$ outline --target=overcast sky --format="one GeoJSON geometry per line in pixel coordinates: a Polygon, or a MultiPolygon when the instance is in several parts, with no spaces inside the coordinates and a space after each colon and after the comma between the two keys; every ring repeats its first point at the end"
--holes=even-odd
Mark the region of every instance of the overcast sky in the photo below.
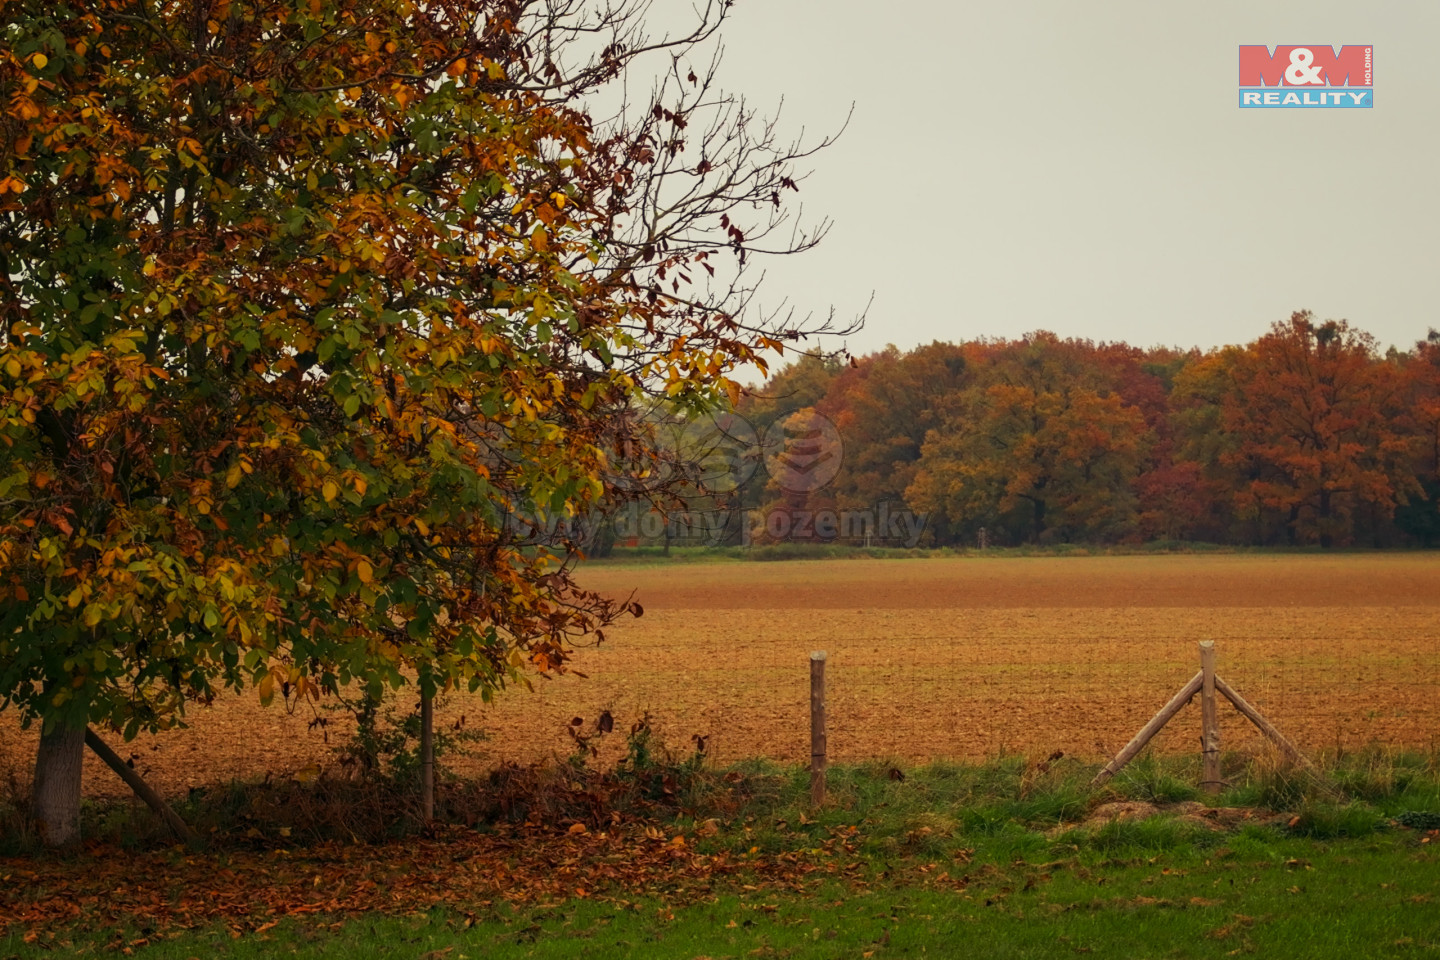
{"type": "Polygon", "coordinates": [[[1440,321],[1440,3],[1212,2],[997,0],[984,4],[927,0],[739,0],[725,29],[724,84],[762,106],[784,100],[784,129],[822,134],[838,127],[854,103],[854,117],[842,140],[819,158],[801,196],[808,213],[836,220],[827,242],[810,254],[769,264],[765,301],[788,299],[804,310],[856,313],[875,295],[865,330],[848,341],[852,352],[1048,329],[1065,336],[1199,347],[1249,341],[1297,308],[1309,308],[1322,318],[1346,318],[1387,345],[1409,346],[1440,321]],[[1244,110],[1237,107],[1238,44],[1374,44],[1374,109],[1244,110]]]}

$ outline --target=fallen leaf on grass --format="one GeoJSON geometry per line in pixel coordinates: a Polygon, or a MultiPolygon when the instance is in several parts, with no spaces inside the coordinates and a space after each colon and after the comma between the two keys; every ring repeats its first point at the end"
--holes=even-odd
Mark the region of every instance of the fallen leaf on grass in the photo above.
{"type": "Polygon", "coordinates": [[[0,857],[0,875],[26,875],[29,884],[0,884],[0,913],[41,939],[54,930],[97,921],[103,903],[104,923],[123,922],[154,930],[187,929],[210,924],[224,925],[234,937],[270,930],[285,917],[323,913],[339,919],[377,910],[396,915],[442,907],[456,908],[503,899],[514,904],[555,904],[579,896],[659,897],[676,906],[704,897],[718,882],[764,890],[793,890],[811,878],[846,876],[855,856],[839,846],[801,850],[693,855],[683,834],[672,839],[653,826],[637,825],[599,832],[567,830],[564,834],[540,824],[483,834],[461,828],[442,829],[424,838],[363,847],[324,843],[284,851],[237,849],[176,859],[166,850],[125,857],[101,847],[83,859],[38,863],[0,857]]]}

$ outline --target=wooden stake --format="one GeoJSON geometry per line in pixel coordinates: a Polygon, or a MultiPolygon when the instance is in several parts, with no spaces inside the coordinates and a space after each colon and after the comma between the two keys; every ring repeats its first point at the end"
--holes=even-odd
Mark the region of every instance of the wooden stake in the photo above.
{"type": "Polygon", "coordinates": [[[421,700],[421,722],[420,743],[421,765],[421,796],[422,818],[428,825],[434,818],[434,755],[433,732],[433,695],[426,693],[422,685],[421,700]]]}
{"type": "Polygon", "coordinates": [[[162,818],[177,838],[193,848],[199,846],[200,839],[154,790],[91,729],[85,728],[85,742],[96,755],[127,783],[136,794],[158,815],[162,818]]]}
{"type": "Polygon", "coordinates": [[[1213,641],[1201,641],[1199,645],[1202,677],[1201,696],[1203,771],[1201,787],[1206,793],[1215,794],[1220,793],[1224,785],[1221,779],[1220,750],[1220,735],[1215,686],[1216,682],[1215,667],[1215,649],[1213,641]]]}
{"type": "Polygon", "coordinates": [[[1092,782],[1092,786],[1098,786],[1116,774],[1138,754],[1155,734],[1200,691],[1204,675],[1198,671],[1195,676],[1175,694],[1175,695],[1097,775],[1092,782]]]}
{"type": "Polygon", "coordinates": [[[1217,676],[1215,680],[1215,688],[1232,703],[1238,711],[1248,719],[1269,739],[1296,763],[1313,771],[1313,764],[1261,714],[1236,691],[1217,676]]]}
{"type": "Polygon", "coordinates": [[[826,786],[827,744],[825,706],[825,674],[827,655],[825,651],[815,651],[810,656],[811,764],[811,797],[812,807],[819,808],[825,802],[826,786]]]}

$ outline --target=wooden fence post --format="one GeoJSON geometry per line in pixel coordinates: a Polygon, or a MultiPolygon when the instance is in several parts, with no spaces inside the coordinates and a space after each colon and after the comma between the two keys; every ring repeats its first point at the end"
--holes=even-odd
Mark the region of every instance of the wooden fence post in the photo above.
{"type": "Polygon", "coordinates": [[[1220,754],[1220,737],[1216,695],[1215,652],[1214,642],[1207,640],[1199,643],[1202,676],[1201,697],[1203,766],[1202,789],[1209,794],[1218,794],[1222,789],[1220,754]]]}
{"type": "Polygon", "coordinates": [[[1257,710],[1242,696],[1221,679],[1217,678],[1216,682],[1217,690],[1231,702],[1239,712],[1252,722],[1260,732],[1277,746],[1295,763],[1308,769],[1315,770],[1314,765],[1257,710]]]}
{"type": "Polygon", "coordinates": [[[161,817],[176,837],[193,848],[200,846],[201,840],[161,797],[123,760],[91,729],[87,727],[84,732],[85,742],[95,754],[123,779],[146,804],[161,817]]]}
{"type": "Polygon", "coordinates": [[[818,808],[824,803],[826,792],[826,774],[827,750],[825,704],[825,674],[827,655],[825,651],[814,651],[810,656],[811,771],[811,797],[812,807],[818,808]]]}
{"type": "Polygon", "coordinates": [[[1201,688],[1203,677],[1198,671],[1175,695],[1097,775],[1092,782],[1092,787],[1100,785],[1112,777],[1135,757],[1165,724],[1187,704],[1201,688]]]}

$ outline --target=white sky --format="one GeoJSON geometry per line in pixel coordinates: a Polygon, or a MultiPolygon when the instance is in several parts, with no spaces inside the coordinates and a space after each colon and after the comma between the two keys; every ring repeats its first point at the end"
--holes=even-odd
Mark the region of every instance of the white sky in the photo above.
{"type": "Polygon", "coordinates": [[[923,0],[739,0],[724,31],[723,83],[771,112],[783,95],[785,131],[832,132],[855,103],[852,125],[838,144],[820,157],[801,195],[807,212],[837,221],[829,239],[812,254],[769,262],[764,302],[788,299],[803,310],[855,314],[875,294],[866,329],[848,341],[852,352],[1048,329],[1065,336],[1183,346],[1246,342],[1301,307],[1325,318],[1346,318],[1387,345],[1409,346],[1440,322],[1440,53],[1440,4],[1429,2],[1210,2],[1007,0],[983,4],[923,0]],[[1375,108],[1367,110],[1243,110],[1237,107],[1238,44],[1374,44],[1375,108]]]}

